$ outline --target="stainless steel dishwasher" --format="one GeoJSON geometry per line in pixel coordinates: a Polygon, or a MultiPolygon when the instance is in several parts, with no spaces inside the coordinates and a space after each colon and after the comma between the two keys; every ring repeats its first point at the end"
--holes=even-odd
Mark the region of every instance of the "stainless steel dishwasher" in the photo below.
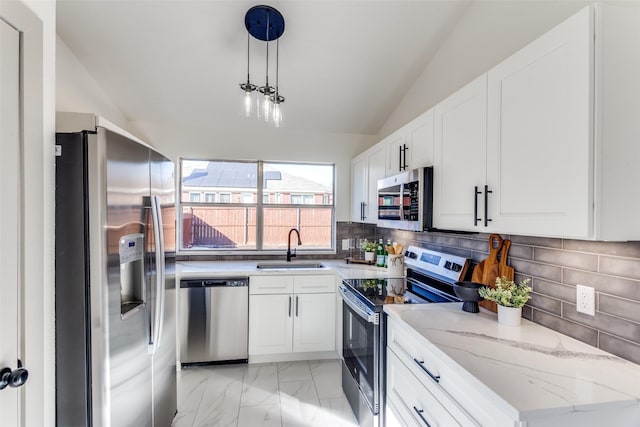
{"type": "Polygon", "coordinates": [[[185,279],[180,281],[180,360],[182,365],[216,363],[246,363],[248,359],[248,286],[249,280],[246,276],[232,278],[198,279],[185,279]]]}

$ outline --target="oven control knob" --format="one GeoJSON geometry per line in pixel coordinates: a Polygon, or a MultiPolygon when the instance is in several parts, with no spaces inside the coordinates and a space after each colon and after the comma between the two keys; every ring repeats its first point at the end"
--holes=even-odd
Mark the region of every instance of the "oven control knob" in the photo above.
{"type": "Polygon", "coordinates": [[[446,261],[444,267],[446,269],[450,270],[452,269],[452,265],[451,261],[446,261]]]}
{"type": "Polygon", "coordinates": [[[460,272],[462,268],[462,266],[456,263],[452,263],[452,267],[451,269],[455,272],[460,272]]]}
{"type": "Polygon", "coordinates": [[[406,251],[405,253],[405,257],[406,256],[410,258],[415,259],[417,258],[417,254],[413,252],[409,251],[406,251]]]}

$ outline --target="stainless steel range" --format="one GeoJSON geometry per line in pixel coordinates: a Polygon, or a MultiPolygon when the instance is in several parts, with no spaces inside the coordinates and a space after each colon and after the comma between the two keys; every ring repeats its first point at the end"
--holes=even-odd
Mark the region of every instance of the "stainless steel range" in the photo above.
{"type": "Polygon", "coordinates": [[[384,358],[386,342],[384,316],[382,312],[384,304],[431,303],[461,301],[454,293],[453,284],[466,278],[472,260],[466,258],[418,247],[410,246],[405,253],[406,278],[378,278],[344,279],[339,288],[343,301],[343,349],[342,386],[353,411],[361,426],[383,426],[384,378],[384,358]]]}

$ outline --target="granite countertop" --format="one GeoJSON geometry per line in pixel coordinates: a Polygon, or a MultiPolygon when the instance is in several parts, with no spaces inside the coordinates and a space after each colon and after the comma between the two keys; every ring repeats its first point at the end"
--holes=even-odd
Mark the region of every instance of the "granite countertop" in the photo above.
{"type": "Polygon", "coordinates": [[[292,261],[291,264],[321,263],[326,267],[317,269],[296,268],[288,269],[258,269],[257,264],[286,264],[282,261],[255,261],[184,261],[176,262],[176,272],[180,278],[220,277],[234,275],[278,275],[289,274],[293,275],[308,274],[338,274],[342,279],[361,278],[382,278],[391,277],[385,268],[360,264],[347,264],[343,259],[330,259],[328,260],[302,260],[292,261]]]}
{"type": "Polygon", "coordinates": [[[412,328],[429,341],[445,359],[449,359],[462,368],[459,372],[468,380],[498,397],[497,402],[504,411],[525,420],[578,411],[588,411],[628,407],[634,407],[634,415],[640,418],[640,366],[554,331],[523,319],[520,328],[498,325],[496,314],[483,310],[475,315],[461,311],[461,303],[444,303],[437,304],[403,305],[388,305],[383,309],[391,318],[396,319],[412,328]]]}

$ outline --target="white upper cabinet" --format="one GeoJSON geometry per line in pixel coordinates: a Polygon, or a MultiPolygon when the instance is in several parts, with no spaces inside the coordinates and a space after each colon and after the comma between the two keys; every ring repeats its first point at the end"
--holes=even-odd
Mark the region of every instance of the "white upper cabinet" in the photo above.
{"type": "Polygon", "coordinates": [[[488,72],[487,119],[487,184],[490,191],[488,195],[488,213],[492,223],[489,227],[506,234],[524,234],[586,238],[591,236],[593,201],[591,115],[590,97],[592,84],[593,32],[592,9],[586,8],[533,42],[488,72]]]}
{"type": "Polygon", "coordinates": [[[389,176],[420,167],[431,166],[433,162],[434,138],[434,111],[431,109],[416,118],[388,137],[383,142],[387,147],[387,159],[386,176],[389,176]]]}
{"type": "Polygon", "coordinates": [[[364,222],[365,218],[365,206],[368,202],[367,173],[367,158],[365,153],[363,153],[352,159],[351,164],[351,221],[356,222],[364,222]]]}
{"type": "Polygon", "coordinates": [[[486,109],[487,80],[486,74],[483,75],[465,86],[437,105],[434,110],[435,131],[434,148],[434,184],[433,203],[434,207],[433,224],[434,228],[476,231],[480,229],[480,223],[483,218],[483,194],[475,194],[475,189],[483,193],[486,182],[486,109]]]}
{"type": "Polygon", "coordinates": [[[362,222],[375,224],[377,221],[377,181],[385,177],[386,159],[385,145],[379,143],[370,148],[356,157],[351,162],[351,177],[352,181],[351,192],[351,220],[354,222],[362,222]]]}
{"type": "Polygon", "coordinates": [[[406,126],[404,126],[381,141],[379,144],[386,146],[386,176],[390,176],[409,170],[409,165],[412,153],[410,142],[407,137],[406,126]]]}

